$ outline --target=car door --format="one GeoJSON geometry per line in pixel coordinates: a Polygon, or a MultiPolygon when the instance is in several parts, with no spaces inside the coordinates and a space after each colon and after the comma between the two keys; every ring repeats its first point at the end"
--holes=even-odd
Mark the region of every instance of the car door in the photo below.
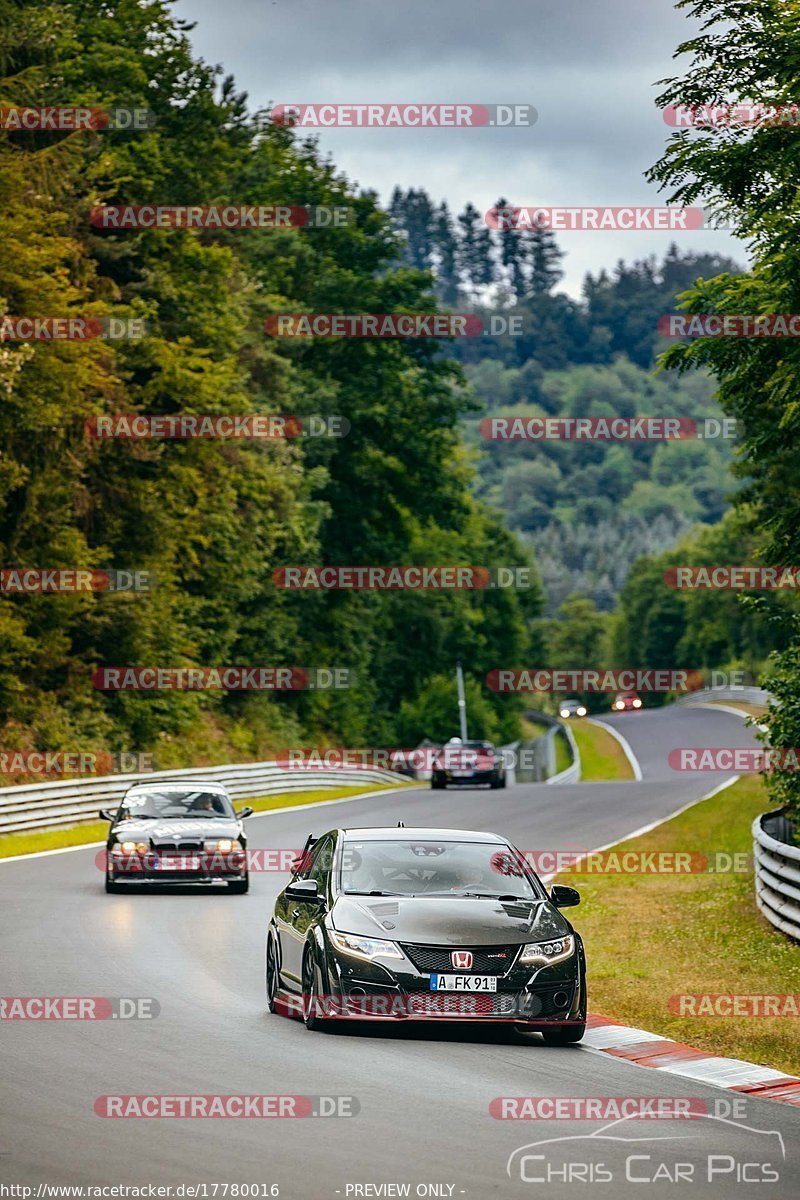
{"type": "MultiPolygon", "coordinates": [[[[298,987],[301,982],[302,957],[309,925],[321,913],[320,903],[294,898],[283,893],[276,908],[276,918],[281,946],[282,975],[290,986],[298,987]]],[[[304,879],[313,879],[317,884],[319,895],[328,896],[332,853],[335,842],[334,836],[330,834],[319,839],[307,856],[299,872],[292,878],[292,882],[304,879]]]]}

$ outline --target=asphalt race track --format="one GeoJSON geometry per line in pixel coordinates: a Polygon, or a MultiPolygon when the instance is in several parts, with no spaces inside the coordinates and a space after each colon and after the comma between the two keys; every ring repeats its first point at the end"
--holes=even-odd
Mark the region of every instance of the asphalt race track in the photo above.
{"type": "MultiPolygon", "coordinates": [[[[746,1099],[746,1120],[636,1121],[608,1132],[636,1143],[589,1140],[596,1123],[497,1121],[488,1114],[491,1099],[502,1096],[681,1096],[730,1101],[728,1092],[627,1063],[582,1047],[547,1048],[538,1037],[460,1025],[360,1025],[312,1035],[300,1022],[267,1014],[264,999],[264,932],[273,897],[287,876],[258,873],[245,897],[219,891],[104,894],[94,848],[0,864],[4,943],[3,996],[153,996],[161,1008],[153,1021],[0,1021],[0,1057],[6,1142],[0,1147],[0,1180],[32,1184],[278,1184],[280,1197],[301,1200],[407,1194],[465,1197],[588,1195],[599,1164],[614,1174],[614,1184],[593,1181],[600,1195],[729,1196],[800,1195],[800,1111],[784,1104],[746,1099]],[[95,1098],[107,1094],[266,1094],[356,1096],[358,1116],[296,1119],[109,1119],[94,1115],[95,1098]],[[538,1139],[581,1138],[530,1150],[564,1173],[566,1160],[583,1165],[585,1179],[570,1184],[522,1182],[518,1155],[506,1173],[511,1152],[538,1139]],[[708,1155],[731,1155],[735,1172],[706,1182],[708,1155]],[[625,1183],[625,1159],[639,1154],[631,1174],[647,1178],[663,1163],[659,1183],[625,1183]],[[756,1183],[765,1162],[780,1174],[779,1183],[756,1183]],[[682,1164],[683,1182],[669,1182],[677,1164],[682,1164]],[[388,1184],[411,1185],[408,1192],[385,1189],[388,1184]]],[[[628,739],[642,767],[643,781],[620,784],[521,785],[501,791],[424,789],[252,818],[248,825],[251,848],[294,848],[333,825],[408,824],[486,828],[506,834],[524,849],[587,849],[613,842],[705,794],[727,778],[716,774],[676,774],[665,761],[671,747],[752,745],[744,720],[720,710],[677,708],[607,718],[628,739]]],[[[529,1180],[541,1173],[542,1160],[526,1159],[523,1169],[529,1180]]],[[[580,930],[580,908],[568,914],[580,930]]]]}

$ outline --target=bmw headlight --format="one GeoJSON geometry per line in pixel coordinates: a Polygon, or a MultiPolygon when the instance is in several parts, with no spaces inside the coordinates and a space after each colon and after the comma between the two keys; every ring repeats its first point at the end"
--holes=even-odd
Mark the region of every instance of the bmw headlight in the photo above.
{"type": "Polygon", "coordinates": [[[147,853],[149,849],[149,844],[141,841],[137,842],[130,840],[123,840],[112,846],[112,853],[135,854],[133,853],[143,854],[147,853]]]}
{"type": "Polygon", "coordinates": [[[393,958],[402,959],[403,955],[396,944],[391,941],[360,936],[331,930],[330,937],[335,947],[345,953],[370,961],[376,958],[393,958]]]}
{"type": "Polygon", "coordinates": [[[232,851],[238,851],[242,849],[241,843],[237,840],[233,840],[228,838],[217,839],[204,841],[204,849],[209,852],[213,852],[228,853],[232,851]]]}
{"type": "Polygon", "coordinates": [[[548,965],[565,960],[574,954],[575,940],[572,935],[567,935],[561,938],[545,942],[531,943],[525,945],[518,961],[522,964],[548,965]]]}

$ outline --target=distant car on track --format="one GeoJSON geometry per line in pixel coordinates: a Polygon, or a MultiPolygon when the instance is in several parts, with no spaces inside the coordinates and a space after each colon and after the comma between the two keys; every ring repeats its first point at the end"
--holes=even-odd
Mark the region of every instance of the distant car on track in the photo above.
{"type": "Polygon", "coordinates": [[[579,893],[561,884],[547,890],[520,852],[499,835],[457,829],[397,828],[336,829],[307,841],[290,882],[277,897],[267,931],[266,990],[270,1012],[301,1015],[310,1030],[329,1028],[337,1019],[426,1020],[438,1019],[511,1022],[524,1032],[541,1032],[548,1043],[565,1044],[581,1040],[586,1023],[586,973],[582,940],[559,910],[580,903],[579,893]]]}
{"type": "Polygon", "coordinates": [[[247,806],[237,813],[225,788],[220,783],[185,780],[136,784],[127,791],[116,814],[101,809],[100,817],[111,822],[107,843],[105,891],[117,892],[123,884],[213,884],[224,882],[231,891],[245,893],[249,885],[246,851],[246,838],[242,821],[254,811],[247,806]]]}
{"type": "Polygon", "coordinates": [[[642,701],[635,692],[621,692],[616,697],[612,705],[612,710],[617,711],[635,711],[642,708],[642,701]]]}
{"type": "Polygon", "coordinates": [[[561,702],[559,706],[559,714],[562,719],[568,719],[574,717],[581,718],[587,716],[587,709],[581,701],[576,699],[568,699],[561,702]]]}
{"type": "Polygon", "coordinates": [[[479,784],[487,784],[493,789],[506,788],[506,771],[502,753],[489,741],[459,741],[447,743],[432,761],[431,789],[441,789],[450,786],[473,786],[479,784]]]}

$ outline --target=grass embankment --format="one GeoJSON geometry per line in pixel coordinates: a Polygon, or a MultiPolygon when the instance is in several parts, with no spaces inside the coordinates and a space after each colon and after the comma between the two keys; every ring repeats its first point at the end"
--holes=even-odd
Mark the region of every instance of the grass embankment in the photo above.
{"type": "Polygon", "coordinates": [[[579,750],[581,761],[581,782],[601,782],[634,779],[634,772],[619,742],[603,726],[585,721],[575,721],[571,727],[579,750]]]}
{"type": "MultiPolygon", "coordinates": [[[[59,829],[29,831],[0,835],[0,858],[96,842],[105,841],[108,830],[108,823],[104,821],[59,829]]],[[[321,801],[338,799],[357,794],[406,786],[405,780],[399,779],[397,785],[388,783],[373,783],[304,791],[294,791],[245,800],[235,800],[235,807],[242,808],[247,804],[257,812],[289,806],[297,806],[317,803],[321,801]]]]}
{"type": "Polygon", "coordinates": [[[569,914],[585,941],[588,961],[589,1009],[720,1055],[743,1058],[800,1076],[800,1020],[791,1017],[679,1016],[669,1011],[669,997],[687,993],[746,995],[800,994],[800,947],[770,926],[757,909],[754,896],[751,825],[755,816],[770,809],[765,790],[757,776],[743,779],[641,837],[620,844],[615,850],[747,854],[748,870],[738,873],[605,875],[568,871],[560,880],[581,889],[582,906],[569,914]]]}

